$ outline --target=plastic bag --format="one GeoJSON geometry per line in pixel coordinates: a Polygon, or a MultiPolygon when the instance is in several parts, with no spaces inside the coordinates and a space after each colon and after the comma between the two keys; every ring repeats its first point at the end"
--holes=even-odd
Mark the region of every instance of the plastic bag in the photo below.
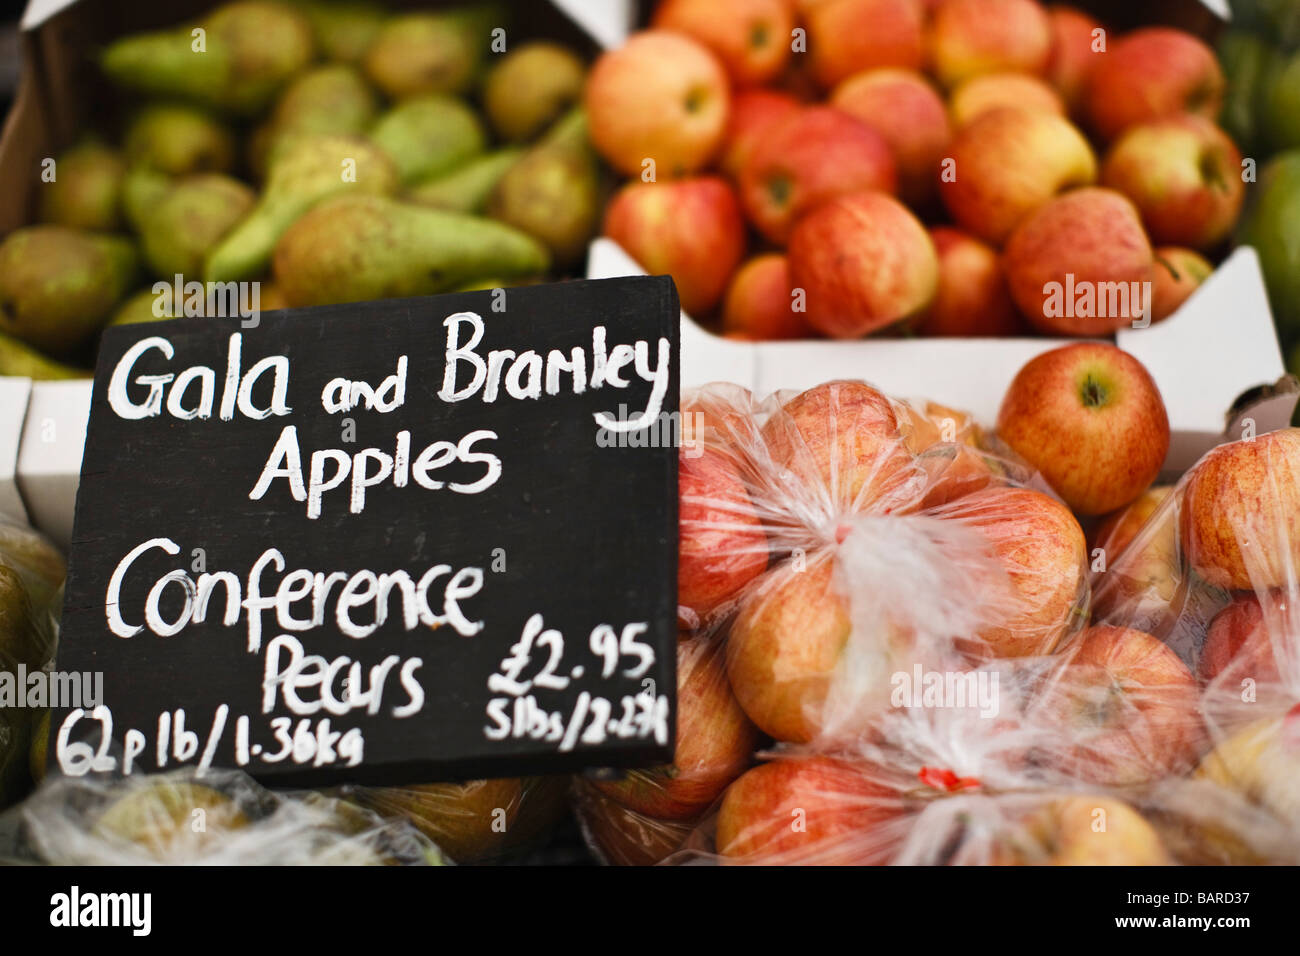
{"type": "Polygon", "coordinates": [[[537,845],[566,811],[567,777],[510,778],[396,787],[344,787],[341,793],[384,816],[406,821],[438,846],[457,864],[488,862],[537,845]]]}
{"type": "Polygon", "coordinates": [[[1160,634],[1188,666],[1200,686],[1206,743],[1188,781],[1167,785],[1164,795],[1173,815],[1194,829],[1211,833],[1219,862],[1300,861],[1296,848],[1300,824],[1300,430],[1291,428],[1222,445],[1208,453],[1157,503],[1131,541],[1094,576],[1106,623],[1143,627],[1160,634]],[[1237,817],[1254,816],[1246,825],[1227,832],[1217,822],[1220,806],[1237,807],[1237,817]]]}
{"type": "Polygon", "coordinates": [[[24,803],[0,817],[0,862],[66,865],[162,864],[213,865],[437,865],[446,862],[438,848],[403,821],[388,821],[351,803],[316,793],[284,794],[265,790],[240,771],[181,772],[116,779],[51,777],[24,803]]]}
{"type": "Polygon", "coordinates": [[[1049,653],[1083,625],[1088,599],[1085,538],[1079,524],[1020,461],[991,444],[967,416],[942,407],[893,401],[865,383],[840,381],[758,402],[735,386],[713,386],[682,398],[694,445],[681,451],[679,619],[692,628],[726,630],[728,676],[737,699],[756,726],[777,740],[826,745],[852,737],[889,702],[895,673],[963,669],[985,659],[1049,653]]]}

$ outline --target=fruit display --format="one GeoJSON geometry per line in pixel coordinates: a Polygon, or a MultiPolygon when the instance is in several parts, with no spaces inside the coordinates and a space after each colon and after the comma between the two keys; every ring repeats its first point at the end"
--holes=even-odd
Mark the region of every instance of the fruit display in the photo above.
{"type": "Polygon", "coordinates": [[[0,237],[0,374],[51,380],[89,375],[98,334],[106,325],[189,315],[226,314],[212,284],[243,283],[241,301],[260,311],[508,285],[574,275],[598,228],[607,192],[606,172],[590,145],[582,98],[588,52],[520,28],[507,4],[483,3],[421,11],[387,10],[378,5],[241,0],[214,6],[194,21],[115,37],[84,54],[99,83],[91,121],[51,153],[23,187],[37,218],[0,237]],[[182,310],[156,294],[155,282],[206,289],[182,310]],[[508,45],[490,49],[495,31],[510,31],[508,45]]]}
{"type": "Polygon", "coordinates": [[[856,338],[873,335],[1016,337],[1037,333],[1067,337],[1098,336],[1170,317],[1225,255],[1251,185],[1239,143],[1216,123],[1229,92],[1214,50],[1201,36],[1165,25],[1114,30],[1079,9],[1029,0],[674,0],[652,6],[647,28],[595,61],[584,95],[594,146],[618,173],[632,180],[607,211],[603,230],[648,271],[673,275],[690,316],[731,339],[856,338]],[[767,265],[759,295],[752,265],[785,257],[784,289],[775,265],[767,265]]]}

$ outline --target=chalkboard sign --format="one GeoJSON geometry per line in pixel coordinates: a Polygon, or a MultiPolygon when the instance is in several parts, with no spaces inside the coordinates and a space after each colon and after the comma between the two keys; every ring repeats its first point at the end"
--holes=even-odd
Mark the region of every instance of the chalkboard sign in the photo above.
{"type": "Polygon", "coordinates": [[[151,772],[183,766],[237,767],[275,785],[399,784],[661,763],[671,758],[675,723],[678,301],[667,278],[624,278],[270,313],[256,323],[234,319],[185,319],[107,329],[99,357],[80,484],[57,669],[61,674],[103,673],[102,701],[56,701],[49,748],[51,765],[66,774],[151,772]]]}

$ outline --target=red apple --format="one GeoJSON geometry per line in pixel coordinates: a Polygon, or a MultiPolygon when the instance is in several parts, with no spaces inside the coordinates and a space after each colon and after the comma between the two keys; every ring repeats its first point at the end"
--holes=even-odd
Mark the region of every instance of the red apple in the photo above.
{"type": "MultiPolygon", "coordinates": [[[[1300,790],[1295,783],[1300,774],[1300,705],[1296,705],[1284,714],[1255,721],[1238,730],[1217,745],[1196,770],[1195,777],[1229,789],[1243,796],[1257,813],[1264,813],[1285,825],[1286,835],[1292,837],[1300,821],[1300,790]]],[[[1285,862],[1295,862],[1293,856],[1285,862]]],[[[1236,842],[1230,839],[1229,848],[1236,842]]]]}
{"type": "Polygon", "coordinates": [[[985,73],[1004,72],[1043,73],[1049,61],[1052,41],[1050,22],[1042,7],[1031,0],[940,0],[932,16],[929,39],[930,60],[935,74],[944,85],[950,88],[971,77],[985,73]]]}
{"type": "Polygon", "coordinates": [[[734,96],[722,153],[719,160],[719,168],[734,180],[738,179],[754,148],[776,124],[786,121],[801,109],[801,103],[792,96],[767,89],[741,90],[734,96]]]}
{"type": "Polygon", "coordinates": [[[1155,249],[1151,309],[1152,322],[1160,321],[1175,313],[1212,273],[1213,267],[1209,261],[1193,250],[1177,247],[1168,246],[1155,249]]]}
{"type": "Polygon", "coordinates": [[[1124,193],[1135,203],[1154,242],[1189,246],[1203,251],[1218,245],[1229,235],[1239,216],[1245,196],[1240,154],[1232,140],[1209,120],[1189,114],[1128,126],[1103,161],[1101,177],[1103,184],[1124,193]]]}
{"type": "Polygon", "coordinates": [[[855,73],[882,67],[900,67],[913,70],[920,70],[924,63],[924,13],[919,0],[799,0],[799,10],[807,35],[807,55],[811,58],[811,73],[824,88],[829,89],[855,73]]]}
{"type": "Polygon", "coordinates": [[[1004,249],[1003,264],[1014,301],[1031,324],[1048,333],[1073,336],[1106,335],[1142,319],[1149,305],[1154,255],[1135,207],[1121,193],[1099,188],[1079,189],[1052,200],[1028,216],[1014,231],[1004,249]]]}
{"type": "Polygon", "coordinates": [[[786,401],[765,423],[761,432],[770,463],[768,479],[773,485],[765,494],[775,501],[790,501],[792,511],[802,511],[811,502],[836,513],[868,511],[882,513],[901,509],[915,497],[923,475],[901,437],[899,420],[891,402],[880,392],[862,382],[835,381],[807,390],[786,401]]]}
{"type": "Polygon", "coordinates": [[[1300,429],[1289,428],[1216,447],[1200,460],[1187,479],[1182,517],[1182,542],[1193,569],[1210,584],[1227,589],[1260,591],[1294,586],[1295,569],[1300,566],[1300,429]]]}
{"type": "Polygon", "coordinates": [[[641,176],[649,170],[648,161],[653,161],[655,179],[689,175],[707,165],[719,148],[727,123],[730,95],[726,71],[707,48],[685,35],[658,30],[636,33],[623,47],[603,54],[591,69],[586,86],[585,103],[592,142],[610,164],[626,176],[641,176]]]}
{"type": "Polygon", "coordinates": [[[834,107],[806,107],[797,114],[767,128],[742,169],[739,182],[741,202],[751,222],[772,242],[784,245],[797,218],[834,197],[863,190],[896,191],[897,175],[892,155],[884,139],[869,127],[834,107]]]}
{"type": "Polygon", "coordinates": [[[1100,515],[1133,502],[1158,476],[1171,442],[1167,413],[1155,382],[1139,360],[1107,343],[1077,343],[1048,351],[1032,359],[1017,374],[1004,397],[996,428],[1000,439],[1033,465],[1071,508],[1082,515],[1100,515]]]}
{"type": "Polygon", "coordinates": [[[710,312],[721,299],[733,273],[743,258],[746,242],[744,221],[730,184],[718,177],[702,177],[686,180],[657,183],[634,182],[624,187],[611,201],[606,210],[604,234],[615,240],[651,274],[669,274],[676,284],[682,308],[696,317],[710,312]]]}
{"type": "Polygon", "coordinates": [[[683,618],[693,627],[737,595],[746,584],[765,570],[768,562],[768,540],[761,521],[739,473],[726,454],[711,448],[702,448],[697,456],[683,452],[679,457],[679,536],[678,599],[683,618]]]}
{"type": "Polygon", "coordinates": [[[939,269],[938,290],[932,303],[917,322],[917,331],[924,335],[964,337],[983,336],[1014,336],[1024,332],[1024,325],[1010,295],[997,252],[979,240],[955,228],[941,226],[930,229],[930,234],[938,255],[939,269]]]}
{"type": "Polygon", "coordinates": [[[1061,753],[1043,758],[1060,765],[1078,778],[1109,786],[1136,786],[1188,771],[1200,757],[1207,739],[1199,711],[1199,694],[1196,681],[1175,652],[1150,634],[1124,627],[1094,626],[1083,632],[1066,654],[1046,694],[1044,715],[1061,726],[1061,753]]]}
{"type": "Polygon", "coordinates": [[[959,131],[949,151],[953,164],[940,181],[940,195],[957,224],[987,242],[1000,246],[1023,219],[1066,190],[1093,183],[1097,174],[1096,160],[1086,138],[1064,118],[1051,114],[1004,107],[983,113],[959,131]]]}
{"type": "Polygon", "coordinates": [[[995,109],[1010,107],[1065,117],[1067,109],[1060,95],[1044,80],[1023,73],[987,73],[975,76],[962,82],[952,93],[949,106],[954,125],[959,128],[966,126],[980,115],[995,109]]]}
{"type": "Polygon", "coordinates": [[[883,68],[858,73],[839,84],[832,93],[830,104],[849,114],[878,132],[889,146],[898,170],[901,196],[911,205],[924,204],[934,196],[941,161],[946,154],[952,135],[947,110],[942,99],[926,78],[915,71],[896,68],[883,68]]]}
{"type": "Polygon", "coordinates": [[[573,808],[586,834],[609,864],[619,866],[651,866],[659,863],[679,849],[695,829],[696,821],[662,820],[636,812],[606,797],[588,783],[581,782],[577,785],[573,808]]]}
{"type": "Polygon", "coordinates": [[[814,210],[796,223],[788,246],[793,287],[805,290],[809,324],[828,335],[841,338],[857,338],[917,315],[931,304],[938,289],[939,265],[934,245],[921,222],[898,201],[881,193],[865,192],[838,197],[814,210]]]}
{"type": "Polygon", "coordinates": [[[1203,682],[1208,683],[1225,674],[1223,681],[1229,690],[1237,691],[1242,680],[1252,679],[1258,684],[1273,684],[1280,680],[1273,642],[1299,647],[1295,638],[1300,621],[1293,621],[1287,591],[1266,591],[1264,601],[1254,594],[1239,596],[1212,619],[1197,663],[1198,675],[1203,682]]]}
{"type": "Polygon", "coordinates": [[[803,311],[796,311],[787,258],[776,252],[753,257],[737,271],[727,292],[723,310],[723,331],[730,333],[741,333],[755,340],[801,339],[815,337],[816,333],[807,322],[803,311]]]}
{"type": "Polygon", "coordinates": [[[1132,125],[1183,113],[1194,113],[1209,119],[1217,117],[1224,96],[1225,79],[1211,48],[1190,33],[1167,27],[1147,27],[1129,33],[1115,41],[1104,54],[1099,54],[1086,79],[1085,109],[1093,129],[1105,140],[1111,140],[1132,125]]]}
{"type": "Polygon", "coordinates": [[[699,816],[750,763],[759,738],[757,732],[733,696],[723,664],[721,642],[712,639],[696,638],[678,642],[678,671],[677,738],[673,765],[630,772],[620,780],[593,782],[605,795],[640,814],[661,819],[686,820],[699,816]]]}
{"type": "Polygon", "coordinates": [[[676,31],[690,36],[713,51],[738,87],[765,84],[781,73],[791,54],[793,12],[787,0],[664,0],[655,11],[652,24],[656,29],[676,31]]]}
{"type": "Polygon", "coordinates": [[[870,765],[818,756],[781,758],[750,770],[726,790],[717,821],[716,840],[718,852],[729,862],[756,864],[875,865],[887,863],[897,847],[896,825],[903,803],[889,788],[876,782],[870,765]]]}
{"type": "Polygon", "coordinates": [[[990,594],[988,605],[990,621],[977,635],[983,645],[974,649],[978,655],[986,651],[997,657],[1018,657],[1051,653],[1076,625],[1087,597],[1086,542],[1078,522],[1065,507],[1045,494],[1022,487],[991,487],[966,494],[945,507],[939,514],[958,520],[982,535],[1008,577],[1005,593],[990,594]]]}
{"type": "Polygon", "coordinates": [[[1102,52],[1099,48],[1105,39],[1102,25],[1088,14],[1069,6],[1050,6],[1047,11],[1052,33],[1052,49],[1047,66],[1046,77],[1064,99],[1071,113],[1078,113],[1083,103],[1088,73],[1102,52]]]}

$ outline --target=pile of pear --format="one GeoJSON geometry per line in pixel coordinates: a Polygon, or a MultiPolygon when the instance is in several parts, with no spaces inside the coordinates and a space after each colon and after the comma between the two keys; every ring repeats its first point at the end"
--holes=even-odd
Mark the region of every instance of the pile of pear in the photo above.
{"type": "Polygon", "coordinates": [[[598,228],[606,184],[579,105],[587,66],[577,53],[557,43],[514,36],[507,4],[487,3],[433,10],[391,11],[365,0],[237,0],[169,30],[124,36],[97,51],[98,67],[122,110],[114,130],[94,130],[32,172],[39,221],[0,239],[0,373],[47,380],[83,376],[104,326],[174,317],[153,287],[156,282],[258,282],[261,311],[525,284],[572,273],[598,228]]]}

